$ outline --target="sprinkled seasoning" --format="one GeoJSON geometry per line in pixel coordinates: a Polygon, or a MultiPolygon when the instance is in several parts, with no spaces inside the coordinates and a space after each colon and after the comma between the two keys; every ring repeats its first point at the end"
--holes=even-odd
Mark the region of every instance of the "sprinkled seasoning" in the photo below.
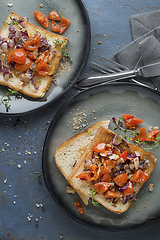
{"type": "Polygon", "coordinates": [[[17,166],[17,168],[21,169],[19,168],[23,167],[19,164],[17,166]]]}

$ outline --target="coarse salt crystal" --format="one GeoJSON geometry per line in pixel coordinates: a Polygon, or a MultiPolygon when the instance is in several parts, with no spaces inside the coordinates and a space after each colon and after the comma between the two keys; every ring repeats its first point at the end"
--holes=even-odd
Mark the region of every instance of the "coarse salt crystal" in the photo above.
{"type": "Polygon", "coordinates": [[[4,183],[7,183],[7,179],[6,180],[5,178],[4,183]]]}
{"type": "Polygon", "coordinates": [[[20,163],[19,165],[18,163],[17,168],[19,168],[20,170],[21,167],[20,163]]]}

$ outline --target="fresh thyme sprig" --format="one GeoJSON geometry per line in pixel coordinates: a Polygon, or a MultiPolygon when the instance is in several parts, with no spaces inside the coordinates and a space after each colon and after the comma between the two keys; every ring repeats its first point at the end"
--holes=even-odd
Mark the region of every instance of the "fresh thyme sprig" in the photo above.
{"type": "MultiPolygon", "coordinates": [[[[124,137],[125,140],[129,142],[129,141],[133,140],[133,138],[137,136],[138,134],[139,136],[139,132],[138,130],[136,131],[132,131],[134,130],[127,129],[123,127],[122,117],[119,117],[118,121],[117,119],[113,117],[112,119],[113,121],[116,125],[116,128],[115,126],[114,130],[118,129],[123,133],[124,137]],[[127,134],[128,132],[128,136],[127,134]]],[[[155,148],[158,148],[159,147],[160,139],[160,135],[158,135],[155,139],[155,141],[149,145],[148,142],[136,140],[133,142],[135,142],[137,146],[138,145],[145,151],[154,150],[155,152],[155,148]]]]}
{"type": "Polygon", "coordinates": [[[97,195],[97,191],[92,189],[90,189],[91,194],[88,195],[92,198],[90,198],[89,201],[90,202],[95,206],[99,206],[100,204],[96,201],[93,199],[93,197],[97,195]]]}
{"type": "Polygon", "coordinates": [[[67,43],[65,43],[65,41],[57,39],[56,38],[53,42],[53,43],[56,49],[58,46],[62,46],[62,56],[65,58],[70,60],[70,63],[72,63],[72,59],[67,49],[67,43]]]}
{"type": "Polygon", "coordinates": [[[3,104],[5,106],[6,110],[7,113],[10,109],[11,105],[10,106],[11,96],[15,96],[15,99],[21,99],[22,97],[20,93],[18,91],[10,89],[9,87],[7,92],[5,89],[4,92],[5,93],[0,100],[0,105],[3,104]]]}
{"type": "Polygon", "coordinates": [[[18,25],[19,21],[19,19],[14,19],[11,17],[10,16],[11,22],[2,22],[5,23],[8,25],[18,25]]]}

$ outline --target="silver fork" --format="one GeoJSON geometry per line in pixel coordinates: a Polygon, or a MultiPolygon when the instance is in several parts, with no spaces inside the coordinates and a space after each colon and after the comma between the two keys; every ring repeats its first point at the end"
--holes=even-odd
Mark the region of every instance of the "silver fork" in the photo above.
{"type": "Polygon", "coordinates": [[[94,57],[95,61],[92,61],[91,64],[93,68],[99,71],[104,74],[100,75],[91,77],[86,77],[82,79],[80,79],[75,83],[74,87],[78,89],[86,89],[86,88],[101,84],[106,83],[108,83],[123,79],[131,78],[135,76],[135,72],[134,70],[130,70],[126,67],[112,60],[105,58],[102,57],[98,55],[94,55],[94,57]]]}

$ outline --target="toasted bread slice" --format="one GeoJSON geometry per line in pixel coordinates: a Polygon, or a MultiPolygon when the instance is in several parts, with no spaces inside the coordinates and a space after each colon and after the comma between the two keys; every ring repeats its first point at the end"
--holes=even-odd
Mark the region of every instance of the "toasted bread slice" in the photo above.
{"type": "Polygon", "coordinates": [[[53,78],[56,72],[60,62],[62,55],[62,50],[67,43],[68,43],[68,39],[66,37],[50,32],[31,23],[26,20],[15,13],[11,12],[9,15],[0,32],[0,36],[5,40],[1,44],[1,49],[2,53],[0,56],[1,63],[3,70],[7,70],[10,72],[7,74],[2,71],[0,73],[0,84],[7,86],[24,94],[33,98],[41,98],[43,97],[53,81],[53,78]],[[10,65],[6,64],[7,57],[10,51],[15,49],[20,46],[23,47],[23,44],[26,39],[28,34],[29,38],[35,36],[36,34],[40,36],[41,39],[41,43],[39,47],[35,52],[37,57],[45,50],[49,50],[50,55],[48,64],[49,70],[48,75],[40,76],[36,75],[36,67],[35,60],[33,60],[33,63],[30,69],[22,72],[15,69],[13,64],[11,69],[10,65]],[[7,43],[10,47],[6,49],[4,42],[7,41],[7,43]],[[17,20],[23,21],[18,24],[17,20]],[[49,45],[44,46],[45,42],[49,45]],[[13,18],[15,24],[12,24],[13,18]],[[9,30],[12,26],[13,29],[9,30]]]}
{"type": "MultiPolygon", "coordinates": [[[[107,144],[112,145],[113,136],[117,135],[113,132],[107,129],[102,126],[103,127],[100,127],[97,133],[83,156],[77,165],[72,173],[70,178],[69,179],[70,184],[76,191],[80,191],[84,194],[86,194],[89,198],[91,195],[91,189],[95,191],[94,184],[96,184],[90,181],[82,180],[78,177],[77,179],[77,176],[82,173],[86,171],[83,171],[86,169],[85,164],[85,160],[90,158],[93,154],[93,150],[92,149],[98,144],[104,142],[107,144]]],[[[127,154],[128,156],[132,154],[133,155],[138,153],[140,160],[145,162],[148,164],[147,165],[144,170],[150,176],[155,166],[155,159],[152,154],[146,151],[144,151],[139,147],[133,144],[131,144],[123,140],[120,144],[116,146],[116,150],[120,153],[124,152],[124,150],[127,150],[127,154]]],[[[111,211],[118,214],[125,212],[129,207],[131,204],[133,200],[134,199],[129,197],[124,196],[119,192],[122,196],[116,199],[110,198],[106,200],[105,191],[102,195],[97,193],[93,198],[95,200],[111,211]]],[[[144,182],[140,182],[140,183],[137,182],[133,184],[134,186],[134,197],[138,193],[142,186],[143,186],[144,182]]],[[[127,172],[128,180],[128,182],[132,175],[132,171],[129,168],[129,159],[124,163],[128,164],[126,169],[125,172],[127,172]]],[[[116,167],[111,170],[110,174],[112,177],[112,184],[116,185],[115,184],[113,180],[113,170],[115,174],[116,173],[115,169],[117,168],[117,173],[119,174],[117,166],[122,164],[121,163],[117,161],[116,163],[116,167]]],[[[116,192],[116,188],[114,185],[114,189],[116,192]]],[[[97,166],[100,163],[96,162],[97,166]]],[[[98,179],[97,182],[102,180],[98,179]]],[[[137,167],[136,165],[136,169],[137,171],[137,167]]],[[[135,169],[131,169],[134,170],[135,172],[135,169]]],[[[133,162],[132,165],[133,167],[133,162]]],[[[124,167],[123,170],[125,169],[124,167]]]]}
{"type": "MultiPolygon", "coordinates": [[[[57,166],[68,182],[69,182],[69,178],[72,173],[72,172],[76,166],[90,144],[97,132],[99,128],[99,127],[103,126],[108,129],[109,121],[101,121],[94,124],[86,129],[82,132],[74,136],[63,143],[58,147],[55,153],[55,161],[57,165],[57,166]]],[[[87,206],[89,197],[83,194],[77,190],[77,191],[85,204],[86,204],[87,206]]]]}

